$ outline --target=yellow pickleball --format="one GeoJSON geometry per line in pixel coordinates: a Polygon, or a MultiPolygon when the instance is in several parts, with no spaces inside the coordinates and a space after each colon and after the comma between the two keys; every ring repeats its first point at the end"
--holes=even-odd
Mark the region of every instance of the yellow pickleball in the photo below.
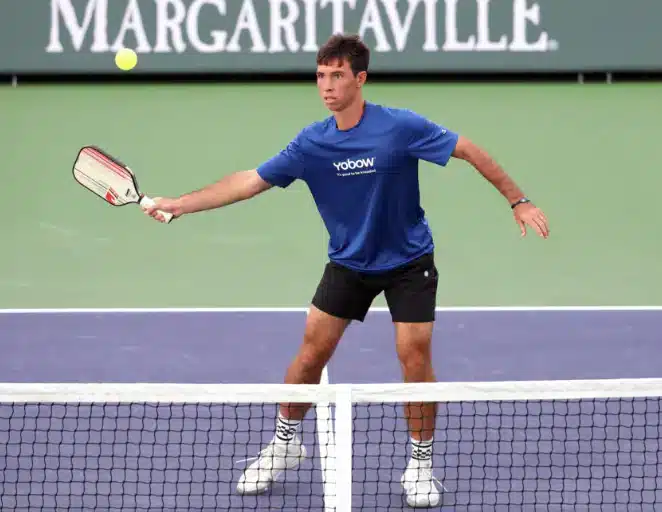
{"type": "Polygon", "coordinates": [[[118,68],[124,71],[128,71],[134,68],[137,64],[138,57],[135,51],[131,49],[127,48],[122,48],[116,53],[115,58],[115,62],[118,68]]]}

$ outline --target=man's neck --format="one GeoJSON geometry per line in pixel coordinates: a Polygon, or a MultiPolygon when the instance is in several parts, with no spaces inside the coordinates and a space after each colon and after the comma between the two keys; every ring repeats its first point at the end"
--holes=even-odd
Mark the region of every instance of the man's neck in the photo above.
{"type": "Polygon", "coordinates": [[[359,123],[363,115],[365,104],[365,102],[360,96],[356,101],[351,104],[345,109],[339,112],[335,112],[334,115],[338,129],[343,131],[351,129],[359,123]]]}

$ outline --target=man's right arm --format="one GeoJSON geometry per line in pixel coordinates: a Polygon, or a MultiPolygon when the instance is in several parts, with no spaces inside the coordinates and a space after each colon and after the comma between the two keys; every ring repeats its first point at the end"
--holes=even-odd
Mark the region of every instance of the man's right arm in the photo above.
{"type": "Polygon", "coordinates": [[[175,200],[176,216],[219,208],[241,201],[249,199],[269,189],[273,186],[262,178],[255,169],[235,172],[224,177],[218,181],[198,190],[183,195],[175,200]]]}
{"type": "Polygon", "coordinates": [[[154,198],[155,205],[144,208],[145,213],[162,222],[164,221],[163,216],[159,214],[158,210],[171,213],[176,217],[205,210],[209,210],[218,208],[251,198],[275,186],[286,188],[295,180],[302,177],[304,170],[303,158],[296,138],[284,149],[256,169],[235,172],[224,177],[218,181],[207,186],[174,199],[154,198]]]}

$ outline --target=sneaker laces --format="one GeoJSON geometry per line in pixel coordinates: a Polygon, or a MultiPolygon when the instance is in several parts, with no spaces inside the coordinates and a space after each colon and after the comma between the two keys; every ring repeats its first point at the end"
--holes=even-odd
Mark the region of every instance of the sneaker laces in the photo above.
{"type": "MultiPolygon", "coordinates": [[[[432,481],[436,482],[443,491],[444,492],[448,492],[448,490],[438,478],[431,474],[430,477],[432,481]]],[[[431,473],[431,470],[430,471],[431,473]]]]}
{"type": "Polygon", "coordinates": [[[248,462],[257,460],[261,458],[266,455],[272,455],[268,458],[272,460],[275,456],[273,443],[271,443],[260,451],[257,456],[251,457],[244,459],[238,460],[234,462],[235,465],[244,462],[248,462]]]}
{"type": "Polygon", "coordinates": [[[434,475],[432,471],[432,467],[420,467],[416,468],[411,468],[408,470],[412,472],[417,471],[419,478],[414,481],[413,484],[418,484],[421,479],[420,476],[424,480],[430,480],[437,483],[441,488],[444,492],[448,492],[448,490],[438,478],[434,475]]]}

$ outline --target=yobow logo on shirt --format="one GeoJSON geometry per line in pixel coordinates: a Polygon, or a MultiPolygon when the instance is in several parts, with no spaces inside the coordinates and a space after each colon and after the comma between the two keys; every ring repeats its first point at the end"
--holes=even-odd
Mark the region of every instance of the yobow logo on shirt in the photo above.
{"type": "Polygon", "coordinates": [[[374,167],[375,157],[366,157],[368,158],[350,159],[338,162],[333,162],[333,164],[336,169],[338,176],[349,176],[363,174],[375,173],[377,171],[374,167]]]}

